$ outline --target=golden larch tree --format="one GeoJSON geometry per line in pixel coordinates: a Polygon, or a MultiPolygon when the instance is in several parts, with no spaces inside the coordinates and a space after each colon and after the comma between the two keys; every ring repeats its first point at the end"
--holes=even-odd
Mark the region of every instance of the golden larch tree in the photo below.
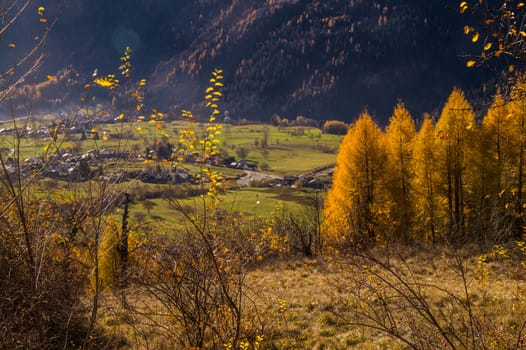
{"type": "Polygon", "coordinates": [[[510,94],[510,102],[508,106],[508,117],[507,136],[510,140],[509,147],[505,147],[505,154],[508,158],[509,179],[516,213],[518,217],[522,218],[524,210],[524,178],[526,135],[526,75],[517,77],[517,81],[510,94]]]}
{"type": "Polygon", "coordinates": [[[504,164],[508,162],[507,160],[510,148],[509,126],[509,116],[508,105],[499,91],[495,96],[492,104],[484,117],[482,122],[480,143],[482,151],[483,169],[486,181],[484,182],[485,192],[489,194],[500,192],[501,187],[506,187],[507,176],[504,170],[504,164]]]}
{"type": "Polygon", "coordinates": [[[411,115],[402,102],[398,102],[394,110],[389,123],[386,129],[385,140],[387,155],[387,166],[385,174],[386,194],[388,197],[391,222],[394,232],[395,237],[407,241],[410,235],[414,213],[412,201],[413,193],[412,194],[411,184],[414,172],[411,166],[411,162],[413,157],[413,142],[416,135],[416,129],[414,121],[411,115]]]}
{"type": "Polygon", "coordinates": [[[437,141],[434,124],[430,116],[426,115],[419,131],[415,138],[412,165],[414,175],[412,183],[412,188],[414,192],[415,217],[419,225],[415,227],[415,231],[422,239],[435,242],[440,234],[438,222],[438,200],[437,188],[439,181],[439,176],[436,170],[436,164],[437,158],[435,153],[437,145],[437,141]]]}
{"type": "Polygon", "coordinates": [[[367,112],[363,112],[357,121],[350,129],[342,141],[337,159],[336,167],[333,177],[333,185],[327,196],[324,212],[326,238],[338,244],[349,243],[371,242],[375,240],[377,232],[375,228],[378,223],[378,204],[383,196],[382,183],[386,155],[382,131],[367,112]]]}
{"type": "Polygon", "coordinates": [[[494,238],[498,235],[509,234],[510,221],[505,206],[507,200],[501,191],[509,188],[508,184],[509,172],[505,169],[509,159],[510,142],[509,131],[509,117],[508,105],[499,90],[495,96],[492,104],[483,118],[480,130],[480,140],[478,144],[479,156],[475,165],[477,170],[474,193],[479,198],[474,198],[473,208],[478,215],[477,225],[478,231],[482,233],[482,238],[494,238]]]}
{"type": "Polygon", "coordinates": [[[476,147],[475,142],[478,130],[476,123],[473,109],[460,89],[454,88],[443,109],[436,126],[438,171],[441,179],[438,189],[446,205],[441,208],[446,212],[448,239],[457,240],[465,238],[466,232],[466,216],[468,209],[467,202],[471,199],[467,197],[473,188],[472,180],[473,167],[476,147]]]}

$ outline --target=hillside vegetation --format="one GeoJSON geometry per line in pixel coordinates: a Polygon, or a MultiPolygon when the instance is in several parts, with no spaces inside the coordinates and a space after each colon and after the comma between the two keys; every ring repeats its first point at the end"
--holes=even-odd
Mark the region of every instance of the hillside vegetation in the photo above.
{"type": "MultiPolygon", "coordinates": [[[[10,34],[32,14],[24,30],[34,39],[29,46],[11,36],[0,36],[0,50],[10,50],[9,60],[0,62],[0,101],[10,117],[0,127],[0,349],[162,349],[223,350],[320,349],[520,349],[525,347],[526,314],[525,159],[526,133],[526,75],[513,65],[507,66],[506,83],[495,91],[493,103],[479,120],[463,90],[454,87],[436,118],[428,114],[418,123],[401,99],[395,105],[385,129],[365,107],[351,125],[335,119],[320,123],[301,114],[291,118],[273,114],[272,124],[252,123],[226,112],[225,104],[268,107],[261,94],[267,89],[279,91],[285,110],[296,103],[321,99],[335,105],[328,93],[344,83],[333,67],[343,68],[350,56],[380,64],[383,54],[375,40],[390,31],[406,30],[414,11],[433,8],[418,1],[395,2],[335,1],[271,1],[211,0],[178,2],[177,10],[163,15],[184,14],[182,39],[197,38],[181,50],[177,59],[167,58],[148,79],[137,73],[133,48],[124,46],[115,69],[96,68],[87,77],[70,67],[40,79],[45,44],[63,8],[12,0],[0,17],[0,35],[10,34]],[[206,86],[190,93],[202,96],[193,109],[155,105],[151,92],[175,93],[168,88],[180,74],[206,81],[206,86]],[[327,73],[314,73],[299,91],[295,71],[304,65],[263,60],[290,55],[288,50],[326,52],[311,64],[327,73]],[[227,42],[262,55],[241,65],[251,79],[238,70],[209,69],[205,65],[221,63],[221,49],[236,58],[227,42]],[[48,87],[77,96],[79,101],[43,116],[32,108],[48,98],[48,87]],[[256,97],[247,101],[242,93],[261,87],[256,97]],[[284,37],[297,40],[283,46],[284,37]],[[355,19],[355,8],[365,16],[355,19]]],[[[465,32],[474,44],[484,38],[480,55],[464,63],[470,68],[501,55],[521,59],[506,48],[523,46],[526,36],[526,5],[518,0],[508,0],[506,6],[488,13],[497,16],[498,30],[487,33],[466,25],[465,32]]],[[[158,1],[91,2],[108,24],[116,11],[137,15],[135,9],[162,15],[158,1]]],[[[139,48],[141,39],[123,27],[111,38],[117,47],[126,38],[139,48]]],[[[459,13],[486,11],[490,4],[460,2],[459,13]]],[[[396,38],[400,48],[419,42],[418,29],[396,38]]],[[[71,3],[87,21],[82,1],[71,3]]],[[[496,20],[483,14],[480,18],[491,29],[496,20]]],[[[57,96],[50,104],[63,107],[68,102],[57,96]]]]}

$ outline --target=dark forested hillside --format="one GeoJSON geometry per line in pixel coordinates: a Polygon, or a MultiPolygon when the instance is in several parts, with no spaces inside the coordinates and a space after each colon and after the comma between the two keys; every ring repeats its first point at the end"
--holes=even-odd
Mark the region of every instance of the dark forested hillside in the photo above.
{"type": "Polygon", "coordinates": [[[127,0],[101,1],[74,0],[69,2],[49,40],[47,69],[51,72],[70,65],[86,77],[96,67],[106,73],[116,68],[121,51],[127,44],[133,48],[136,73],[149,79],[149,101],[160,108],[175,110],[179,107],[190,107],[198,101],[207,77],[213,68],[220,67],[225,71],[225,105],[232,117],[268,120],[273,113],[290,118],[299,115],[317,119],[336,118],[352,121],[365,107],[384,125],[399,97],[415,115],[436,109],[455,85],[468,91],[478,89],[484,81],[483,74],[465,70],[465,59],[459,58],[471,48],[462,31],[462,20],[455,10],[456,4],[445,0],[422,1],[416,0],[206,0],[149,1],[127,0]]]}
{"type": "Polygon", "coordinates": [[[448,10],[438,2],[408,1],[345,1],[341,0],[319,1],[245,1],[230,2],[181,54],[158,66],[154,76],[161,91],[177,84],[178,78],[188,75],[198,77],[207,72],[214,66],[224,67],[228,77],[227,100],[233,115],[265,118],[275,112],[288,117],[301,114],[318,119],[332,117],[351,119],[365,106],[380,119],[384,119],[390,112],[398,97],[405,99],[410,107],[420,112],[434,108],[443,98],[452,85],[465,83],[470,77],[465,74],[463,61],[457,56],[465,52],[461,27],[453,10],[448,10]]]}

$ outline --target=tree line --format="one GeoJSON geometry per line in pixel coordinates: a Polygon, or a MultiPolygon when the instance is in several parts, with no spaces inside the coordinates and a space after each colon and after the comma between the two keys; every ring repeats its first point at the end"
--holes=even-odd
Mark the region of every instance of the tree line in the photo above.
{"type": "Polygon", "coordinates": [[[328,194],[324,208],[325,224],[324,235],[327,242],[343,245],[369,244],[396,240],[406,242],[418,241],[460,244],[470,241],[493,242],[520,236],[523,230],[525,205],[524,196],[524,184],[526,128],[526,100],[524,94],[526,90],[526,75],[518,76],[508,95],[498,91],[481,122],[476,121],[474,110],[460,89],[454,88],[436,121],[427,114],[418,129],[414,119],[401,101],[397,104],[384,132],[365,110],[349,129],[341,144],[331,190],[328,194]]]}

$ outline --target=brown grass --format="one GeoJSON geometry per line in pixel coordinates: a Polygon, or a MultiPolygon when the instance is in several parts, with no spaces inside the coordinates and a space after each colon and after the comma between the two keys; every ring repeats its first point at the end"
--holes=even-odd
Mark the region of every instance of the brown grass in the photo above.
{"type": "MultiPolygon", "coordinates": [[[[264,261],[248,273],[246,284],[250,305],[256,304],[259,314],[259,329],[265,340],[261,349],[406,349],[410,347],[379,330],[353,325],[353,307],[357,306],[351,302],[361,277],[369,268],[357,265],[351,257],[325,257],[314,259],[292,257],[264,261]]],[[[465,270],[465,278],[474,315],[483,322],[488,338],[487,349],[521,348],[521,342],[515,343],[526,318],[526,285],[524,270],[520,265],[521,255],[508,258],[489,252],[485,263],[479,263],[479,253],[451,253],[443,249],[439,252],[404,252],[405,257],[392,253],[389,257],[389,267],[398,272],[407,280],[418,282],[432,310],[438,310],[458,328],[460,320],[459,308],[451,297],[465,295],[464,280],[457,270],[459,260],[465,270]]],[[[102,314],[111,315],[103,319],[104,328],[111,331],[114,335],[128,339],[128,348],[169,348],[175,343],[158,335],[163,331],[151,326],[151,321],[143,315],[129,315],[127,310],[116,311],[109,308],[102,314]]],[[[134,294],[134,302],[149,303],[138,294],[134,294]]],[[[377,252],[375,258],[386,260],[385,252],[377,252]]],[[[426,325],[416,322],[415,327],[429,331],[426,325]]],[[[409,333],[410,326],[401,324],[399,329],[409,333]]],[[[155,320],[162,324],[162,317],[156,316],[155,320]]],[[[405,316],[401,314],[399,320],[405,320],[405,316]]]]}

